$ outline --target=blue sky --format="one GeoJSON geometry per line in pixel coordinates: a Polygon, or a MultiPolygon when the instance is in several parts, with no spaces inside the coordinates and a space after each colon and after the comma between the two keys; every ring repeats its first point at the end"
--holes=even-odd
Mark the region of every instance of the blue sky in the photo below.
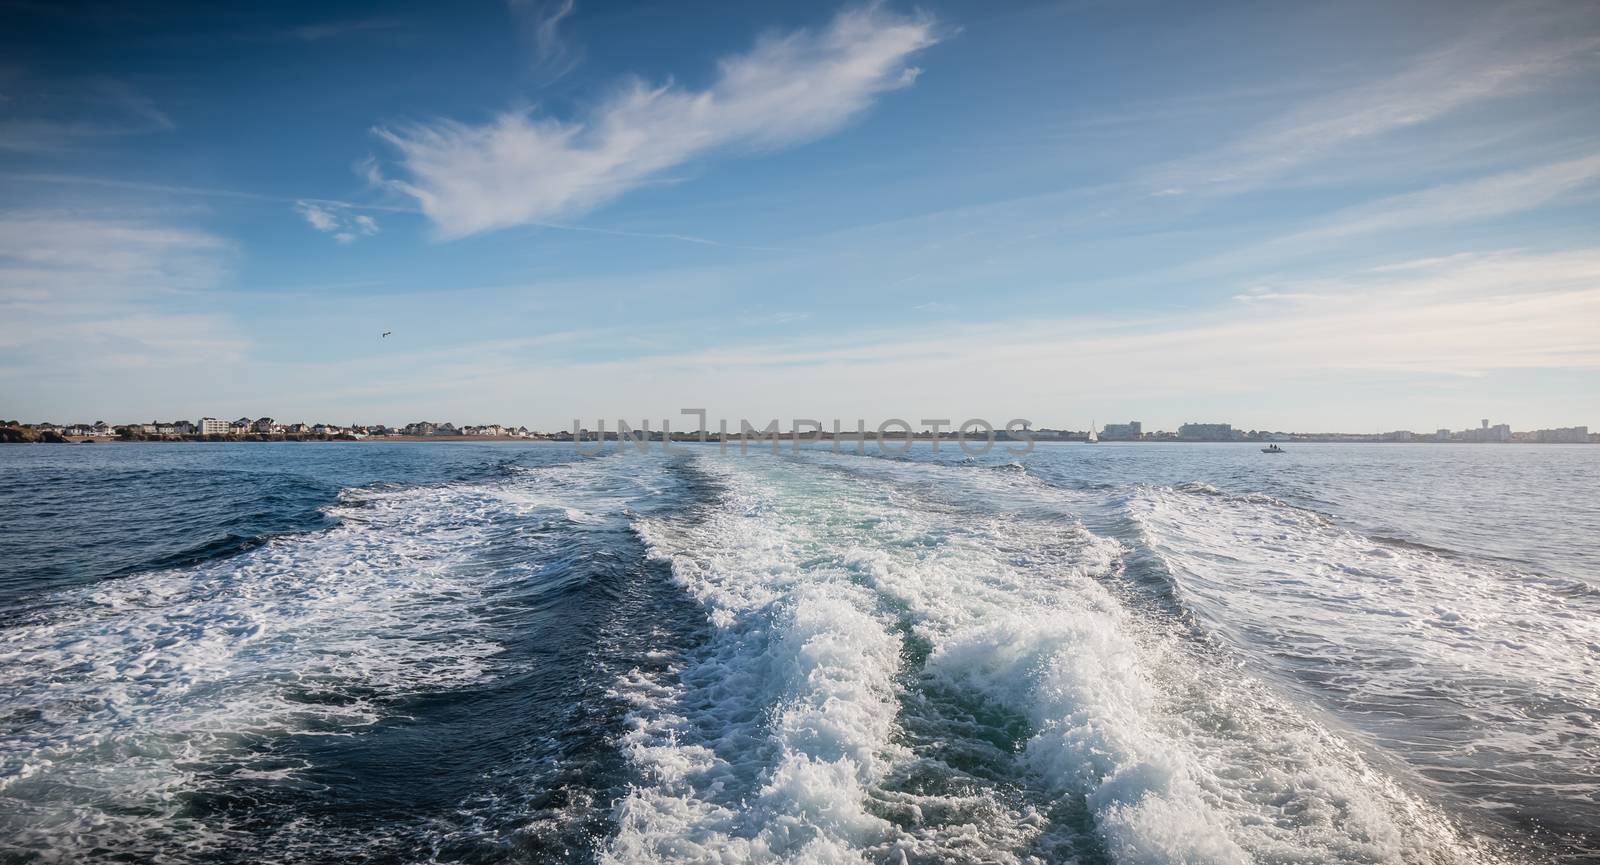
{"type": "Polygon", "coordinates": [[[1588,3],[1276,3],[626,4],[517,0],[508,4],[29,4],[0,5],[0,416],[59,421],[257,415],[312,422],[497,421],[560,429],[576,418],[677,417],[679,407],[706,407],[714,418],[1024,417],[1051,427],[1140,418],[1149,429],[1211,419],[1251,428],[1360,431],[1468,426],[1485,416],[1523,427],[1600,423],[1600,10],[1588,3]]]}

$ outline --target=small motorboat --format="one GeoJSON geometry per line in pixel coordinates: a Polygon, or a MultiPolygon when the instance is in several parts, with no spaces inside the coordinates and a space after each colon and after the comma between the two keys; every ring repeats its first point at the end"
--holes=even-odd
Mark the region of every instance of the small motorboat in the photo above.
{"type": "Polygon", "coordinates": [[[1262,453],[1275,454],[1285,453],[1284,449],[1275,444],[1273,444],[1268,447],[1260,449],[1262,453]]]}

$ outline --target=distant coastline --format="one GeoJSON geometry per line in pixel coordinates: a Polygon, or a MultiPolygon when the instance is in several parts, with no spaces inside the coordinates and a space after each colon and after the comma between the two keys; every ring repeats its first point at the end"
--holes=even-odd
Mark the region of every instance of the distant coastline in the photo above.
{"type": "MultiPolygon", "coordinates": [[[[243,436],[200,435],[68,436],[55,432],[0,426],[0,444],[175,444],[342,443],[361,444],[384,443],[470,443],[475,442],[568,444],[631,444],[613,433],[575,437],[568,433],[521,436],[445,434],[421,435],[396,434],[376,435],[254,434],[243,436]]],[[[1290,434],[1269,441],[1293,444],[1416,444],[1439,445],[1480,444],[1600,444],[1595,441],[1540,441],[1521,439],[1494,442],[1442,441],[1429,438],[1398,440],[1363,434],[1290,434]]],[[[707,435],[704,439],[694,434],[672,434],[672,444],[729,444],[747,442],[752,447],[770,446],[773,441],[792,443],[797,437],[789,432],[775,436],[707,435]]],[[[1103,441],[1093,445],[1232,444],[1257,446],[1268,439],[1193,439],[1148,437],[1143,439],[1103,441]]],[[[870,431],[863,436],[856,433],[817,436],[803,433],[798,437],[802,443],[857,442],[905,443],[906,437],[897,435],[880,436],[870,431]]],[[[1085,436],[1065,437],[1034,434],[1032,441],[1042,444],[1087,444],[1085,436]]],[[[961,441],[952,435],[916,434],[909,441],[922,443],[935,441],[957,447],[961,441]]],[[[1018,442],[1026,440],[997,432],[995,442],[1018,442]]],[[[661,443],[663,437],[657,433],[639,441],[661,443]]]]}
{"type": "MultiPolygon", "coordinates": [[[[0,421],[0,443],[171,442],[318,442],[341,441],[434,442],[534,441],[557,442],[744,442],[931,441],[961,443],[963,435],[946,427],[916,430],[904,421],[890,421],[877,429],[823,431],[815,420],[810,428],[779,431],[776,420],[760,430],[741,420],[742,430],[732,432],[724,420],[721,431],[666,432],[647,428],[629,429],[623,421],[613,430],[579,428],[550,432],[496,424],[478,426],[420,421],[394,428],[385,425],[281,424],[270,418],[243,418],[230,422],[207,417],[198,422],[180,421],[110,425],[103,421],[65,425],[0,421]],[[897,422],[902,429],[886,429],[897,422]]],[[[1316,433],[1237,429],[1226,423],[1185,423],[1176,431],[1144,431],[1141,423],[1108,424],[1100,431],[1033,428],[1018,420],[1003,430],[990,427],[985,435],[966,433],[967,441],[989,438],[998,442],[1072,442],[1096,444],[1155,443],[1264,443],[1600,444],[1600,433],[1590,433],[1586,426],[1519,431],[1484,419],[1478,427],[1422,433],[1401,430],[1379,433],[1316,433]]]]}

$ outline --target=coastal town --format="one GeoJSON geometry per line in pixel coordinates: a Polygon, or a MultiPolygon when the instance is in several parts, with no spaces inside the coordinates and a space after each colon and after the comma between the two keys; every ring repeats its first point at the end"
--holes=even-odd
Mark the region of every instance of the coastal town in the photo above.
{"type": "Polygon", "coordinates": [[[14,421],[0,422],[0,441],[24,440],[41,441],[354,441],[372,438],[401,440],[408,439],[560,439],[559,435],[532,432],[527,427],[496,424],[473,425],[458,427],[448,422],[419,421],[401,426],[289,422],[283,422],[270,417],[242,417],[231,421],[203,416],[196,421],[182,420],[111,424],[101,420],[90,423],[59,424],[47,422],[25,424],[14,421]]]}
{"type": "MultiPolygon", "coordinates": [[[[1478,426],[1455,430],[1440,428],[1432,432],[1401,430],[1374,433],[1288,432],[1237,429],[1227,423],[1185,423],[1175,432],[1160,431],[1146,433],[1138,421],[1105,425],[1097,434],[1098,441],[1316,442],[1461,443],[1600,443],[1600,434],[1591,434],[1587,426],[1581,426],[1515,431],[1506,423],[1493,424],[1487,418],[1481,419],[1478,426]]],[[[1077,437],[1087,440],[1088,433],[1077,433],[1077,437]]]]}
{"type": "MultiPolygon", "coordinates": [[[[195,421],[181,420],[111,424],[104,421],[69,423],[0,421],[0,443],[154,442],[371,441],[616,441],[624,437],[661,441],[665,433],[646,424],[631,426],[624,421],[610,427],[602,420],[594,430],[586,427],[550,432],[497,423],[458,426],[450,422],[415,421],[402,426],[285,422],[270,417],[223,419],[205,416],[195,421]]],[[[1184,423],[1175,431],[1145,431],[1140,421],[1107,424],[1098,429],[1077,430],[1026,426],[1015,432],[995,431],[999,439],[1026,437],[1034,441],[1117,442],[1214,442],[1487,443],[1600,444],[1600,435],[1583,426],[1514,431],[1509,424],[1481,419],[1478,426],[1455,430],[1440,428],[1428,434],[1402,430],[1373,433],[1291,432],[1239,429],[1228,423],[1184,423]]],[[[673,441],[737,441],[743,439],[905,439],[906,427],[827,430],[809,428],[778,431],[775,421],[768,425],[739,430],[676,432],[668,434],[673,441]]],[[[957,439],[957,433],[947,429],[909,432],[915,440],[957,439]]]]}

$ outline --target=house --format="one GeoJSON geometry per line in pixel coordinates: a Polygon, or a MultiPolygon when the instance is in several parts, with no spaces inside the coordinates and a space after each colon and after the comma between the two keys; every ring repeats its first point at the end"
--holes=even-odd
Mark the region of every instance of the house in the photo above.
{"type": "Polygon", "coordinates": [[[282,427],[269,417],[262,417],[252,422],[251,427],[252,431],[260,433],[276,433],[282,431],[282,427]]]}
{"type": "Polygon", "coordinates": [[[319,435],[335,435],[343,432],[339,427],[322,423],[311,426],[311,433],[319,435]]]}
{"type": "Polygon", "coordinates": [[[93,435],[103,436],[112,435],[113,429],[104,420],[99,420],[93,426],[93,435]]]}
{"type": "Polygon", "coordinates": [[[198,430],[194,423],[184,420],[174,421],[172,425],[175,433],[181,435],[188,435],[196,433],[198,430]]]}
{"type": "Polygon", "coordinates": [[[302,422],[299,422],[288,425],[285,429],[286,432],[294,434],[310,434],[312,431],[312,427],[302,422]]]}

